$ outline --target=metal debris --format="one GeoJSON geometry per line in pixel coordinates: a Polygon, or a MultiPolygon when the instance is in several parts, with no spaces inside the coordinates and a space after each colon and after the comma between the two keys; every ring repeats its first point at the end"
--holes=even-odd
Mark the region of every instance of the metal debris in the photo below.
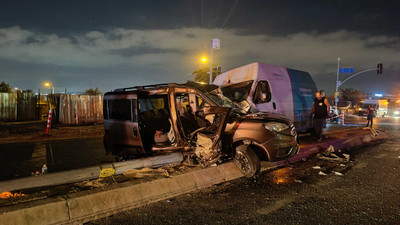
{"type": "Polygon", "coordinates": [[[319,175],[324,176],[328,175],[327,174],[321,171],[317,174],[319,175]]]}
{"type": "Polygon", "coordinates": [[[343,176],[343,174],[339,172],[333,171],[335,175],[342,176],[343,176]]]}

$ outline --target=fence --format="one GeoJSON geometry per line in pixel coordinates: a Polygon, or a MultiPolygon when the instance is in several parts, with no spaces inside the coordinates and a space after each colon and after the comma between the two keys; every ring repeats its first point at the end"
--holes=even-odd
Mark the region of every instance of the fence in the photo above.
{"type": "Polygon", "coordinates": [[[101,95],[94,96],[88,95],[78,95],[60,94],[56,101],[57,101],[56,114],[57,121],[62,124],[70,124],[68,125],[76,124],[103,123],[103,96],[101,95]]]}
{"type": "Polygon", "coordinates": [[[24,121],[35,120],[37,119],[36,106],[36,99],[35,95],[31,92],[17,92],[15,93],[0,93],[0,121],[6,121],[10,122],[19,121],[24,121]]]}
{"type": "Polygon", "coordinates": [[[40,104],[37,103],[37,97],[31,92],[20,92],[16,93],[0,93],[0,121],[14,122],[15,121],[28,121],[41,119],[40,109],[44,107],[41,105],[48,105],[47,100],[51,101],[55,108],[53,116],[53,122],[70,125],[78,124],[99,123],[103,123],[103,96],[101,95],[94,96],[88,95],[81,95],[59,94],[51,95],[47,96],[46,100],[40,104]]]}
{"type": "Polygon", "coordinates": [[[17,121],[17,95],[14,93],[0,93],[0,120],[3,121],[17,121]]]}

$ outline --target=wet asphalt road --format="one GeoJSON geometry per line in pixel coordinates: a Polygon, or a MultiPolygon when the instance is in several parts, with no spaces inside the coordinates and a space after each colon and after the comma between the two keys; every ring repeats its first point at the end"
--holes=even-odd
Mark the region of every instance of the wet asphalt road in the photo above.
{"type": "Polygon", "coordinates": [[[391,126],[381,125],[376,126],[389,130],[392,136],[389,140],[380,144],[351,150],[351,161],[344,164],[313,159],[280,169],[269,172],[265,172],[253,179],[247,179],[243,178],[210,188],[149,205],[95,221],[89,224],[109,225],[126,224],[277,224],[400,224],[400,168],[399,164],[400,148],[400,127],[396,124],[391,126]],[[324,176],[318,175],[319,170],[311,168],[318,165],[328,175],[324,176]],[[344,176],[335,175],[334,171],[340,171],[344,176]]]}
{"type": "Polygon", "coordinates": [[[47,165],[49,173],[81,168],[96,165],[103,161],[107,160],[103,146],[103,138],[86,138],[84,139],[79,139],[24,143],[0,144],[0,180],[7,180],[15,178],[31,176],[31,172],[40,171],[44,163],[47,165]]]}

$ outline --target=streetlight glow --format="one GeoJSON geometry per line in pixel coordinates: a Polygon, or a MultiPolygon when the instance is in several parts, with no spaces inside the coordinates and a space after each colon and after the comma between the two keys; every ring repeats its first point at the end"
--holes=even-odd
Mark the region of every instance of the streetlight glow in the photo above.
{"type": "Polygon", "coordinates": [[[44,85],[44,86],[49,87],[50,87],[50,83],[49,82],[45,82],[44,85]]]}
{"type": "Polygon", "coordinates": [[[202,57],[201,60],[204,64],[205,63],[207,62],[207,58],[206,57],[202,57]]]}

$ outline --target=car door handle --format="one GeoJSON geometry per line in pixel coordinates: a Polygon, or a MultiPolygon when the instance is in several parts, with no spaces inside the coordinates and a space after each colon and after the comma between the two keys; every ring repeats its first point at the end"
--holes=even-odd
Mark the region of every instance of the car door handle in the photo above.
{"type": "Polygon", "coordinates": [[[276,104],[277,103],[273,102],[273,109],[276,110],[276,104]]]}
{"type": "Polygon", "coordinates": [[[137,129],[135,126],[133,129],[133,134],[136,138],[138,135],[137,129]]]}

